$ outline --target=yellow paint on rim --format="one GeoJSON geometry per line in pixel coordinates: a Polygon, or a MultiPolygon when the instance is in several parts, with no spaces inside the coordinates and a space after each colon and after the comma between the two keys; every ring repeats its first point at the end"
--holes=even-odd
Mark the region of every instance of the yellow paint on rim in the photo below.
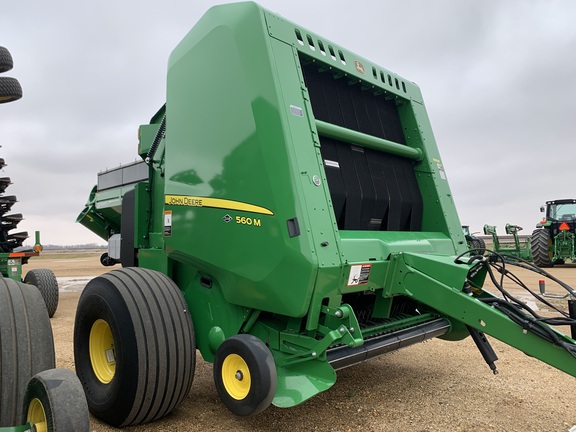
{"type": "Polygon", "coordinates": [[[31,401],[28,407],[27,418],[27,422],[31,422],[35,427],[36,432],[46,432],[48,431],[46,415],[44,408],[40,400],[34,397],[31,401]]]}
{"type": "Polygon", "coordinates": [[[110,383],[114,377],[116,369],[115,348],[113,336],[110,327],[106,321],[102,319],[98,319],[93,324],[90,332],[89,341],[89,351],[91,363],[94,372],[99,381],[105,384],[110,383]]]}
{"type": "Polygon", "coordinates": [[[222,381],[227,392],[234,400],[241,400],[247,397],[250,391],[251,385],[251,377],[249,368],[243,358],[236,354],[230,354],[223,361],[221,373],[222,377],[222,381]]]}

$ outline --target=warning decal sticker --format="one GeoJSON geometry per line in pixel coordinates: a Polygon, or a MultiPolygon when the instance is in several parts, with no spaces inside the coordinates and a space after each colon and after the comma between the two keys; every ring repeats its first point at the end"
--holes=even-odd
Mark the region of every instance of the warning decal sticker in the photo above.
{"type": "Polygon", "coordinates": [[[363,264],[361,265],[355,265],[351,266],[349,275],[348,280],[347,286],[361,285],[369,283],[368,282],[371,269],[371,264],[363,264]]]}
{"type": "Polygon", "coordinates": [[[165,211],[164,214],[164,236],[171,236],[172,234],[172,211],[165,211]]]}
{"type": "Polygon", "coordinates": [[[447,178],[445,172],[445,171],[441,162],[439,159],[433,158],[433,160],[436,164],[438,170],[439,176],[440,174],[441,179],[446,180],[447,178]]]}

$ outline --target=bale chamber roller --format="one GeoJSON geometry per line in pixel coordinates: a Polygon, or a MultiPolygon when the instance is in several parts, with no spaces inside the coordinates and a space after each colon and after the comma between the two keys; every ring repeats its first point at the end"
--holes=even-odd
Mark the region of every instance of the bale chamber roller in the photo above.
{"type": "Polygon", "coordinates": [[[412,82],[336,44],[253,3],[238,3],[211,8],[173,51],[168,62],[166,103],[140,131],[139,154],[143,161],[102,173],[78,221],[110,242],[109,259],[124,266],[92,281],[82,294],[75,322],[75,364],[94,414],[117,426],[146,422],[164,416],[182,401],[192,384],[195,345],[205,361],[213,362],[215,386],[224,404],[237,415],[254,415],[269,406],[292,407],[333,386],[337,370],[436,336],[456,341],[471,334],[492,369],[496,358],[482,331],[575,375],[571,338],[558,336],[570,349],[550,349],[550,341],[530,332],[523,333],[521,325],[492,303],[498,299],[482,289],[487,270],[483,256],[461,258],[468,250],[419,88],[412,82]],[[170,402],[159,398],[163,394],[174,394],[170,402]],[[158,369],[169,358],[166,369],[158,369]]]}

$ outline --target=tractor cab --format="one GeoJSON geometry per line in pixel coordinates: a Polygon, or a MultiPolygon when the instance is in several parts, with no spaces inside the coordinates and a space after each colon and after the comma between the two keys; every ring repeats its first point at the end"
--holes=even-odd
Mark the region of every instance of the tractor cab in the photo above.
{"type": "Polygon", "coordinates": [[[565,200],[548,201],[545,206],[541,206],[541,211],[546,213],[545,219],[542,224],[543,225],[547,223],[560,225],[564,222],[568,223],[573,230],[576,219],[576,199],[563,199],[565,200]]]}
{"type": "Polygon", "coordinates": [[[575,241],[576,225],[576,199],[563,199],[561,200],[547,201],[545,206],[540,207],[541,212],[545,212],[545,217],[537,224],[536,229],[532,235],[532,253],[535,264],[541,267],[550,267],[556,264],[564,264],[567,259],[575,263],[575,249],[574,245],[575,241]]]}

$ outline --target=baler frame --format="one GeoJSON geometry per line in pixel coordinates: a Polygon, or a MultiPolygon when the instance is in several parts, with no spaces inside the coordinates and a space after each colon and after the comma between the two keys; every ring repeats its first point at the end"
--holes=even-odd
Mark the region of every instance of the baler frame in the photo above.
{"type": "MultiPolygon", "coordinates": [[[[179,310],[169,312],[183,332],[193,327],[194,343],[206,361],[214,362],[214,378],[221,400],[237,415],[253,415],[272,403],[283,408],[296,405],[335,384],[336,370],[435,336],[454,341],[471,335],[492,371],[496,357],[483,333],[487,333],[576,377],[575,341],[543,324],[515,302],[505,302],[482,288],[495,258],[469,252],[418,86],[413,83],[251,2],[213,8],[173,51],[169,61],[166,103],[140,131],[139,154],[149,171],[130,184],[122,180],[109,188],[95,186],[78,221],[107,240],[121,234],[120,261],[124,267],[92,280],[82,294],[76,320],[75,345],[77,370],[86,386],[89,404],[106,422],[120,426],[153,420],[167,413],[161,409],[139,417],[137,402],[128,409],[100,412],[96,393],[120,399],[142,393],[136,384],[114,390],[93,374],[86,348],[91,343],[90,328],[98,323],[100,336],[116,345],[127,337],[134,348],[155,360],[157,353],[129,334],[154,332],[164,315],[155,313],[156,297],[166,295],[179,305],[185,301],[189,326],[179,310]],[[248,386],[243,377],[254,372],[265,389],[248,386]],[[124,323],[136,326],[132,333],[115,324],[119,307],[124,323]],[[197,68],[203,58],[210,58],[210,68],[197,68]],[[214,91],[227,99],[224,105],[214,91]],[[154,280],[158,290],[146,280],[154,280]],[[135,312],[147,314],[143,320],[135,312]]],[[[123,361],[114,359],[113,380],[126,374],[123,361]]],[[[193,371],[193,353],[186,359],[193,371]]]]}

